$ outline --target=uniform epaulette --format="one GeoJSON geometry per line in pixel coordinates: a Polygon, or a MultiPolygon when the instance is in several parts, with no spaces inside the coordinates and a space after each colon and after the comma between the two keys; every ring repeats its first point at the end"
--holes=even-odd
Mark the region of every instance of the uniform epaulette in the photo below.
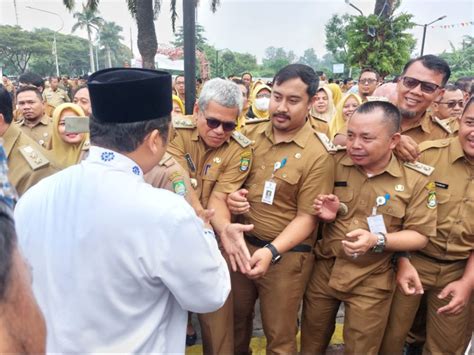
{"type": "Polygon", "coordinates": [[[246,124],[253,124],[255,123],[266,122],[270,121],[270,118],[250,118],[246,117],[245,125],[246,124]]]}
{"type": "MultiPolygon", "coordinates": [[[[326,149],[329,153],[335,153],[338,151],[338,147],[335,145],[333,143],[325,133],[315,131],[314,132],[321,142],[326,149]]],[[[343,148],[340,146],[339,146],[339,147],[343,148]]]]}
{"type": "Polygon", "coordinates": [[[434,123],[435,122],[444,130],[449,134],[451,134],[453,133],[448,123],[442,120],[435,116],[433,118],[434,123]]]}
{"type": "Polygon", "coordinates": [[[367,99],[368,103],[369,102],[377,101],[390,102],[388,98],[383,96],[368,96],[367,99]]]}
{"type": "Polygon", "coordinates": [[[251,144],[252,144],[252,141],[240,132],[234,130],[232,133],[232,138],[234,138],[241,147],[245,148],[251,144]]]}
{"type": "Polygon", "coordinates": [[[86,140],[83,145],[81,150],[84,151],[88,151],[90,148],[90,140],[86,140]]]}
{"type": "Polygon", "coordinates": [[[193,121],[186,119],[175,119],[171,122],[173,123],[173,127],[179,129],[192,129],[196,127],[196,125],[193,121]]]}
{"type": "Polygon", "coordinates": [[[433,148],[442,148],[450,145],[450,140],[448,139],[438,139],[440,140],[425,141],[419,144],[419,148],[420,152],[422,152],[428,149],[433,148]]]}
{"type": "Polygon", "coordinates": [[[328,124],[328,123],[325,119],[311,115],[311,117],[312,119],[320,121],[324,123],[328,124]]]}
{"type": "Polygon", "coordinates": [[[45,166],[49,165],[49,160],[40,152],[36,149],[28,145],[19,148],[19,150],[22,155],[25,159],[31,168],[33,170],[37,170],[45,166]]]}
{"type": "Polygon", "coordinates": [[[170,154],[165,154],[158,164],[159,166],[163,166],[168,167],[173,166],[175,162],[170,154]]]}
{"type": "Polygon", "coordinates": [[[405,166],[422,174],[428,176],[430,176],[433,172],[435,168],[431,166],[418,162],[413,162],[415,163],[409,162],[405,162],[404,165],[405,166]]]}

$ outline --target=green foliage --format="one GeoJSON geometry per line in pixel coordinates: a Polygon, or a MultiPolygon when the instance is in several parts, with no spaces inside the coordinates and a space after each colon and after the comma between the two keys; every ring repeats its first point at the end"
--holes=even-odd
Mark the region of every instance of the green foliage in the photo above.
{"type": "MultiPolygon", "coordinates": [[[[204,47],[207,43],[207,39],[204,35],[205,30],[203,26],[196,24],[195,36],[195,40],[196,48],[200,50],[201,51],[203,51],[204,47]]],[[[175,40],[171,43],[174,47],[179,48],[184,46],[184,33],[183,26],[180,26],[175,34],[175,40]]]]}
{"type": "Polygon", "coordinates": [[[263,65],[263,72],[262,76],[272,76],[277,73],[280,69],[289,64],[296,62],[296,57],[295,53],[291,50],[287,52],[284,48],[278,48],[271,46],[273,47],[268,47],[265,51],[265,56],[262,61],[263,65]]]}
{"type": "Polygon", "coordinates": [[[347,34],[348,58],[350,65],[361,68],[366,67],[371,67],[377,70],[382,77],[395,73],[400,73],[405,63],[410,59],[410,55],[415,46],[416,42],[412,35],[405,31],[411,28],[415,25],[411,21],[412,15],[408,14],[402,14],[398,16],[385,19],[372,15],[366,17],[362,16],[354,16],[350,17],[350,21],[345,30],[347,34]]]}
{"type": "Polygon", "coordinates": [[[114,22],[104,22],[103,26],[100,29],[100,45],[104,47],[103,50],[107,57],[107,63],[106,67],[118,66],[118,58],[120,50],[121,45],[120,40],[123,40],[123,36],[120,35],[123,29],[122,27],[118,25],[114,22]]]}
{"type": "Polygon", "coordinates": [[[456,81],[458,78],[466,76],[474,76],[474,37],[470,36],[464,36],[462,44],[460,48],[455,48],[453,44],[451,43],[452,52],[443,52],[440,56],[447,61],[450,66],[451,70],[451,76],[450,81],[456,81]]]}
{"type": "Polygon", "coordinates": [[[22,74],[26,69],[31,59],[36,55],[42,55],[51,54],[52,49],[51,42],[48,43],[45,39],[35,34],[22,29],[18,26],[0,26],[0,58],[8,67],[10,74],[22,74]]]}
{"type": "Polygon", "coordinates": [[[305,64],[311,67],[316,71],[320,64],[317,56],[313,48],[309,48],[304,51],[303,57],[302,55],[298,61],[299,63],[304,64],[305,64]]]}
{"type": "Polygon", "coordinates": [[[351,16],[345,14],[341,16],[334,14],[331,18],[325,27],[326,39],[326,49],[332,54],[334,61],[331,65],[335,63],[341,63],[345,64],[346,71],[349,67],[348,46],[348,40],[347,33],[346,29],[350,21],[351,16]]]}

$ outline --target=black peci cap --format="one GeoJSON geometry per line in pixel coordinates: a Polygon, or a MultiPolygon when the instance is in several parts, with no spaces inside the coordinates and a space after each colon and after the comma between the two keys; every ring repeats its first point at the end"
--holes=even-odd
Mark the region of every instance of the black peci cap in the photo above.
{"type": "Polygon", "coordinates": [[[89,76],[87,85],[89,89],[93,118],[100,122],[107,123],[130,123],[149,120],[167,116],[172,112],[172,81],[171,76],[168,72],[147,69],[131,68],[112,68],[95,72],[89,76]]]}

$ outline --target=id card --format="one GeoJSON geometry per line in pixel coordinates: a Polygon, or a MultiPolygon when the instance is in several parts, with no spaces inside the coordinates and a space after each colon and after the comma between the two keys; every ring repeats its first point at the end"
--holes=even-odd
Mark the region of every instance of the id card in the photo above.
{"type": "Polygon", "coordinates": [[[373,215],[367,218],[368,225],[370,232],[374,234],[379,233],[387,234],[386,228],[383,217],[382,215],[373,215]]]}
{"type": "Polygon", "coordinates": [[[272,205],[273,203],[274,198],[276,189],[276,183],[273,181],[266,181],[264,187],[264,189],[262,195],[262,199],[261,201],[266,204],[272,205]]]}

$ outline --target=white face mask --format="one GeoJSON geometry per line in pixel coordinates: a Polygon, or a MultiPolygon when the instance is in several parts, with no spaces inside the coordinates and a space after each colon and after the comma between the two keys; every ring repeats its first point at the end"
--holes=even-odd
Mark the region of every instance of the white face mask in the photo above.
{"type": "Polygon", "coordinates": [[[255,101],[255,107],[260,111],[267,111],[269,107],[270,99],[271,98],[263,97],[261,98],[257,98],[255,101]]]}

